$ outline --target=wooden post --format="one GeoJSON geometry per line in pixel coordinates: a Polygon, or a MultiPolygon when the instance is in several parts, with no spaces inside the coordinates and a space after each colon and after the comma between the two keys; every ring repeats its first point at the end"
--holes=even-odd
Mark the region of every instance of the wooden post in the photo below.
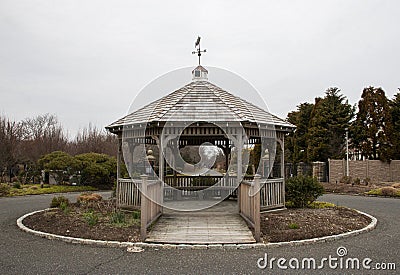
{"type": "Polygon", "coordinates": [[[242,212],[242,203],[241,205],[242,198],[241,187],[241,183],[239,183],[237,190],[237,197],[238,211],[240,215],[242,212]]]}
{"type": "MultiPolygon", "coordinates": [[[[160,206],[163,202],[164,196],[164,161],[163,150],[164,142],[163,137],[164,136],[160,135],[159,140],[159,178],[161,182],[161,187],[160,202],[160,206]]],[[[162,209],[161,207],[161,211],[162,213],[162,209]]]]}
{"type": "Polygon", "coordinates": [[[257,173],[254,177],[254,183],[252,187],[253,189],[253,200],[254,204],[253,208],[254,228],[255,241],[260,242],[260,180],[261,176],[257,173]]]}
{"type": "Polygon", "coordinates": [[[281,164],[281,177],[283,181],[282,186],[283,184],[283,189],[281,193],[283,203],[285,204],[285,163],[284,159],[285,155],[285,142],[284,135],[282,135],[282,140],[281,147],[282,151],[281,164]]]}
{"type": "Polygon", "coordinates": [[[164,163],[163,150],[163,146],[164,140],[163,136],[160,136],[159,139],[158,143],[159,149],[159,178],[163,183],[164,181],[164,163]]]}
{"type": "Polygon", "coordinates": [[[144,242],[147,236],[147,215],[148,208],[147,188],[147,183],[148,175],[142,174],[144,175],[141,175],[142,182],[141,193],[141,240],[144,242]]]}
{"type": "MultiPolygon", "coordinates": [[[[237,185],[239,188],[237,189],[241,189],[240,188],[242,177],[242,134],[240,131],[240,133],[237,137],[236,143],[235,144],[237,156],[237,185]]],[[[239,200],[238,207],[238,212],[241,213],[241,209],[240,196],[242,196],[241,192],[239,190],[238,197],[238,202],[239,200]]]]}
{"type": "Polygon", "coordinates": [[[121,160],[122,150],[122,137],[120,138],[118,138],[118,142],[117,159],[117,181],[119,180],[120,176],[121,166],[120,168],[121,162],[120,164],[121,160]]]}
{"type": "Polygon", "coordinates": [[[118,141],[117,158],[117,172],[116,179],[117,177],[116,195],[117,199],[116,203],[118,208],[120,205],[120,201],[121,187],[119,182],[120,178],[120,169],[121,171],[120,165],[121,165],[120,163],[122,147],[122,136],[120,139],[118,136],[118,141]]]}

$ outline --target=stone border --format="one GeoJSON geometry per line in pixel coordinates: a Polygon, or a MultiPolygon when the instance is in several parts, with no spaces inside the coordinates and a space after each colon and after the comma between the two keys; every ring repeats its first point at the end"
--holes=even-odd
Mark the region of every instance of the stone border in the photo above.
{"type": "Polygon", "coordinates": [[[21,230],[32,234],[38,236],[52,240],[58,240],[70,243],[83,244],[87,244],[111,247],[122,247],[126,248],[131,247],[149,248],[156,249],[228,249],[268,248],[287,246],[295,246],[318,243],[337,240],[371,231],[377,226],[377,219],[373,216],[369,214],[356,210],[357,212],[370,218],[372,222],[364,228],[336,235],[322,237],[309,239],[285,242],[272,243],[232,244],[169,244],[150,243],[138,242],[130,242],[108,241],[79,238],[65,236],[48,233],[34,230],[27,227],[23,224],[23,220],[27,217],[40,212],[51,210],[53,208],[47,208],[47,209],[35,211],[21,216],[17,221],[17,225],[21,230]]]}

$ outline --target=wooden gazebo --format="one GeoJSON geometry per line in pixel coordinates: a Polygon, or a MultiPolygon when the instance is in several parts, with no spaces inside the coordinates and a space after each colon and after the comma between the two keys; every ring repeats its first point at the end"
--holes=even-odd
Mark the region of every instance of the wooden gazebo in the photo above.
{"type": "Polygon", "coordinates": [[[177,90],[129,114],[106,127],[112,133],[119,135],[118,157],[117,202],[119,206],[141,209],[142,235],[144,240],[149,225],[162,214],[162,209],[171,201],[203,200],[216,202],[233,195],[237,197],[239,213],[254,230],[256,240],[259,240],[260,212],[285,207],[284,188],[284,136],[294,129],[293,125],[250,103],[224,90],[208,81],[208,71],[199,65],[192,72],[192,82],[177,90]],[[184,162],[180,156],[179,150],[187,146],[199,146],[204,145],[219,147],[225,157],[225,172],[217,174],[200,171],[188,173],[184,162]],[[246,174],[248,155],[255,146],[260,146],[261,154],[257,170],[246,174]],[[131,177],[121,178],[121,165],[123,159],[131,177]]]}

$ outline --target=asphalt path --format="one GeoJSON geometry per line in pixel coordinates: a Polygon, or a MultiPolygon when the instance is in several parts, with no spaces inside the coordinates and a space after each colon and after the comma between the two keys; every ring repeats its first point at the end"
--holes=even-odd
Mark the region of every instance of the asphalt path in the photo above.
{"type": "MultiPolygon", "coordinates": [[[[332,202],[336,204],[353,208],[369,213],[378,219],[378,226],[373,231],[344,239],[323,243],[290,247],[248,249],[244,250],[210,250],[148,249],[140,253],[129,253],[125,249],[73,244],[50,240],[35,236],[21,231],[16,225],[17,218],[31,211],[47,208],[54,195],[37,195],[33,196],[6,198],[0,198],[0,274],[155,274],[256,274],[260,273],[269,274],[369,274],[394,274],[399,273],[400,267],[400,200],[396,199],[338,195],[324,195],[320,200],[332,202]],[[397,270],[360,269],[345,269],[345,264],[340,268],[340,259],[346,260],[351,257],[359,259],[360,264],[364,258],[370,258],[373,262],[366,264],[373,269],[381,263],[387,268],[393,262],[396,266],[397,270]],[[323,262],[325,268],[319,269],[298,269],[290,268],[289,261],[293,267],[297,260],[301,263],[304,258],[315,258],[317,267],[321,265],[321,260],[330,256],[339,259],[331,265],[339,264],[337,268],[330,268],[327,261],[323,262]],[[266,254],[269,263],[272,258],[283,258],[287,260],[281,265],[289,267],[285,270],[279,269],[276,259],[272,265],[268,264],[263,270],[258,267],[257,262],[260,258],[264,259],[266,254]],[[341,257],[337,256],[338,247],[345,247],[348,255],[341,257]]],[[[77,194],[67,194],[70,199],[76,198],[77,194]]],[[[265,264],[265,260],[259,260],[261,266],[265,264]]]]}

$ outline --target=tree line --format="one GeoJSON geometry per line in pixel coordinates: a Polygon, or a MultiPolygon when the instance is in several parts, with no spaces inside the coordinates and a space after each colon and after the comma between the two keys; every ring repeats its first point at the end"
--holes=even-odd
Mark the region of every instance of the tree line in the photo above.
{"type": "Polygon", "coordinates": [[[383,89],[370,86],[363,89],[359,102],[353,106],[349,104],[348,100],[337,87],[327,88],[324,97],[316,97],[314,103],[305,102],[298,105],[296,110],[289,113],[286,120],[297,126],[296,130],[289,135],[286,141],[286,158],[288,162],[296,163],[303,162],[326,161],[330,159],[340,159],[345,157],[346,151],[346,131],[348,131],[350,153],[353,159],[370,159],[388,161],[395,159],[400,159],[400,91],[390,100],[383,89]]]}
{"type": "Polygon", "coordinates": [[[56,116],[51,114],[44,114],[31,118],[27,118],[21,121],[14,121],[4,116],[0,116],[0,181],[11,180],[15,178],[22,182],[29,182],[36,177],[38,178],[43,168],[44,162],[40,163],[39,160],[44,156],[55,151],[62,151],[72,156],[75,156],[86,153],[93,153],[104,154],[110,156],[115,156],[117,151],[117,140],[116,136],[101,129],[99,129],[91,125],[79,131],[75,138],[71,140],[68,137],[65,130],[59,122],[56,116]]]}

